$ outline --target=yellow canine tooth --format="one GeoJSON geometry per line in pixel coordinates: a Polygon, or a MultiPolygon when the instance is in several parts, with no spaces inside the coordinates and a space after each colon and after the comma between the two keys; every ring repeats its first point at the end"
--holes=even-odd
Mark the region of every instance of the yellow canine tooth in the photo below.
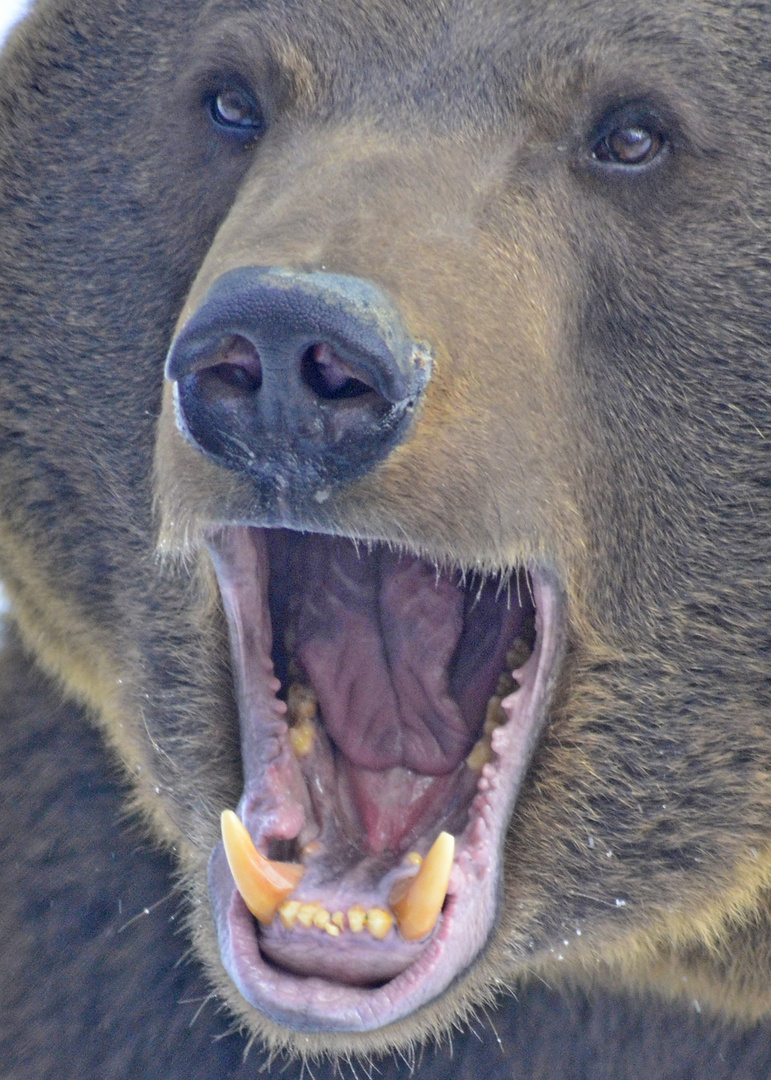
{"type": "Polygon", "coordinates": [[[222,837],[229,866],[239,892],[251,913],[263,924],[270,925],[278,908],[294,890],[302,877],[305,869],[301,864],[286,863],[269,860],[256,849],[247,830],[233,811],[225,809],[221,816],[222,837]]]}
{"type": "Polygon", "coordinates": [[[409,941],[417,940],[427,935],[435,926],[446,896],[454,856],[455,838],[447,832],[441,832],[427,854],[418,872],[414,877],[398,882],[391,894],[390,905],[402,937],[409,941]]]}

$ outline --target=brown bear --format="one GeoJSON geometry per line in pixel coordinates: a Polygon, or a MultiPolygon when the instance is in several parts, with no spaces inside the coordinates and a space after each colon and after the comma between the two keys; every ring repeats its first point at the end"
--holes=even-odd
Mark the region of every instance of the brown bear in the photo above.
{"type": "Polygon", "coordinates": [[[512,988],[522,998],[463,1039],[464,1054],[428,1063],[424,1075],[635,1076],[650,1053],[648,1075],[767,1076],[771,1034],[721,1035],[713,1015],[751,1025],[771,1013],[770,531],[768,250],[769,20],[764,5],[545,0],[295,0],[40,0],[5,52],[0,73],[0,454],[0,573],[13,606],[4,667],[4,967],[9,1054],[17,1076],[243,1076],[258,1068],[243,1046],[319,1060],[400,1054],[408,1072],[420,1042],[446,1039],[512,988]],[[135,854],[115,818],[120,786],[166,853],[135,854]],[[190,968],[170,970],[169,918],[184,924],[213,990],[190,968]],[[210,995],[229,1010],[188,1036],[189,997],[210,995]],[[95,717],[123,774],[116,786],[78,710],[95,717]],[[198,1060],[210,1032],[234,1023],[243,1033],[221,1056],[198,1060]],[[628,1049],[633,994],[647,1026],[628,1049]]]}

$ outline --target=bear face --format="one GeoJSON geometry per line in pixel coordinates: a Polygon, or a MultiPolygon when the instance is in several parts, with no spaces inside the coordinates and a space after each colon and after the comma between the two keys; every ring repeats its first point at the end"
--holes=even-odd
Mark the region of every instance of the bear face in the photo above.
{"type": "Polygon", "coordinates": [[[2,401],[0,569],[27,644],[99,718],[157,835],[175,848],[190,901],[190,933],[221,994],[252,1030],[276,1047],[360,1054],[442,1031],[516,978],[596,978],[690,994],[750,1017],[769,1007],[756,937],[767,911],[768,829],[768,325],[764,309],[766,76],[758,59],[762,14],[708,3],[571,5],[374,3],[137,3],[129,14],[101,2],[73,0],[38,7],[2,63],[4,397],[2,401]],[[219,832],[220,811],[236,808],[257,851],[231,833],[228,859],[219,832]]]}

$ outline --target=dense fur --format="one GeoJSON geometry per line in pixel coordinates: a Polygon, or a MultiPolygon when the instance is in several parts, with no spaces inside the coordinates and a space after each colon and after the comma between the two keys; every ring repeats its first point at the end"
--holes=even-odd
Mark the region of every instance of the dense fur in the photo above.
{"type": "MultiPolygon", "coordinates": [[[[299,1051],[375,1052],[448,1030],[501,988],[531,977],[655,992],[751,1023],[771,1010],[771,736],[769,732],[769,588],[768,21],[762,5],[597,3],[413,3],[402,0],[318,4],[42,1],[4,56],[0,81],[0,342],[4,376],[0,418],[0,568],[26,648],[97,718],[127,772],[132,800],[179,860],[191,934],[220,995],[253,1034],[299,1051]],[[397,303],[412,334],[432,342],[437,366],[411,437],[374,472],[334,492],[310,525],[390,542],[471,568],[545,567],[561,584],[567,646],[546,726],[512,817],[506,848],[505,902],[485,955],[437,1002],[386,1030],[356,1037],[290,1036],[242,1002],[220,967],[204,879],[221,808],[236,805],[242,779],[225,630],[199,540],[211,521],[255,519],[249,479],[207,462],[180,438],[163,398],[163,360],[178,321],[195,309],[216,271],[246,264],[329,270],[375,280],[397,303]],[[202,101],[234,69],[257,89],[269,124],[263,140],[236,149],[213,130],[202,101]],[[624,108],[658,126],[665,149],[649,169],[606,168],[593,152],[604,129],[624,108]]],[[[20,874],[25,936],[41,903],[34,875],[20,874]]],[[[28,723],[60,738],[36,705],[28,723]]],[[[151,1076],[150,1054],[133,1074],[151,1076]]]]}

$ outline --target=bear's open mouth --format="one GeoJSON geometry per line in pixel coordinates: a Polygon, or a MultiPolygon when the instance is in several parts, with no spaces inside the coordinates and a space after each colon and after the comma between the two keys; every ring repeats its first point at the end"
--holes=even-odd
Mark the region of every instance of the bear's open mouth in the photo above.
{"type": "Polygon", "coordinates": [[[244,998],[277,1021],[304,1030],[368,1030],[395,1021],[439,995],[485,945],[496,916],[501,851],[508,818],[544,718],[558,657],[558,591],[546,573],[536,570],[482,578],[447,569],[379,543],[359,544],[342,537],[233,525],[213,534],[209,544],[228,621],[240,718],[244,789],[238,808],[247,854],[238,855],[233,818],[210,862],[210,886],[223,960],[244,998]],[[250,852],[268,868],[265,881],[250,852]]]}

